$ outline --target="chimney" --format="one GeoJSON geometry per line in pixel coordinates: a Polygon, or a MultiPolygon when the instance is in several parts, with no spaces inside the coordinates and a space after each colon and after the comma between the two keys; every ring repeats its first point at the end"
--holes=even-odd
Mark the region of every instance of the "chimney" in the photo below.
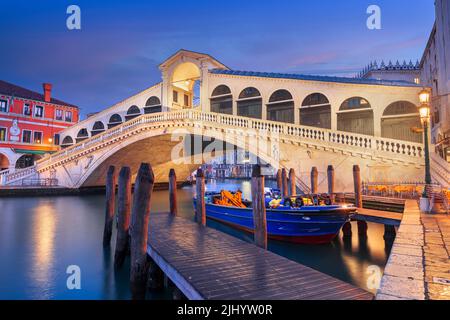
{"type": "Polygon", "coordinates": [[[52,84],[48,83],[43,83],[44,97],[45,102],[50,102],[51,98],[51,96],[52,84]]]}

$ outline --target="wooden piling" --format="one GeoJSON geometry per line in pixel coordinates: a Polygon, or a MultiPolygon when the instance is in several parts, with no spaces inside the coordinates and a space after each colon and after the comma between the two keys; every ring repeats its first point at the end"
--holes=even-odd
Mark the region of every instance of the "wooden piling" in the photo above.
{"type": "Polygon", "coordinates": [[[284,198],[289,196],[288,184],[287,177],[287,172],[285,168],[283,168],[282,171],[282,194],[284,198]]]}
{"type": "Polygon", "coordinates": [[[151,198],[154,185],[154,175],[150,164],[143,163],[140,167],[136,178],[133,198],[132,219],[130,231],[131,231],[131,261],[130,276],[132,299],[145,299],[146,286],[148,275],[147,243],[148,233],[148,226],[150,214],[151,198]]]}
{"type": "Polygon", "coordinates": [[[352,227],[350,222],[346,222],[343,227],[342,230],[344,239],[347,239],[352,237],[352,227]]]}
{"type": "Polygon", "coordinates": [[[171,169],[169,175],[169,195],[170,213],[175,216],[177,215],[177,181],[176,174],[174,169],[171,169]]]}
{"type": "Polygon", "coordinates": [[[328,194],[330,198],[332,203],[336,202],[335,201],[335,178],[334,167],[331,165],[329,165],[327,169],[328,190],[328,194]]]}
{"type": "Polygon", "coordinates": [[[396,230],[394,226],[390,225],[384,225],[384,237],[383,235],[384,240],[389,241],[387,242],[392,242],[395,238],[396,234],[396,230]]]}
{"type": "Polygon", "coordinates": [[[289,172],[289,176],[290,190],[290,195],[292,196],[296,196],[297,192],[296,187],[296,174],[294,169],[292,167],[289,172]]]}
{"type": "Polygon", "coordinates": [[[281,192],[282,188],[282,170],[280,169],[278,169],[277,174],[277,187],[281,192]]]}
{"type": "Polygon", "coordinates": [[[114,265],[117,269],[121,267],[129,250],[129,231],[131,211],[131,199],[132,195],[131,190],[131,171],[129,167],[123,167],[119,173],[118,184],[118,225],[115,255],[114,261],[114,265]]]}
{"type": "Polygon", "coordinates": [[[368,226],[366,221],[357,221],[358,231],[359,236],[367,236],[367,234],[368,226]]]}
{"type": "Polygon", "coordinates": [[[313,194],[317,194],[318,192],[318,171],[317,167],[313,167],[311,171],[311,193],[313,194]]]}
{"type": "Polygon", "coordinates": [[[196,182],[196,192],[197,196],[196,201],[196,219],[197,223],[203,226],[206,226],[206,217],[205,196],[205,181],[204,174],[202,169],[198,169],[197,171],[196,182]]]}
{"type": "Polygon", "coordinates": [[[151,259],[149,259],[148,264],[148,280],[147,284],[149,289],[155,291],[160,291],[164,289],[164,281],[165,277],[164,273],[158,265],[151,259]]]}
{"type": "Polygon", "coordinates": [[[103,239],[103,246],[106,247],[110,245],[112,233],[113,223],[115,211],[115,189],[116,185],[115,168],[114,166],[110,166],[107,171],[106,184],[106,202],[105,217],[105,221],[103,239]]]}
{"type": "Polygon", "coordinates": [[[261,168],[258,164],[253,167],[251,187],[252,201],[253,214],[254,226],[254,240],[256,245],[262,248],[267,249],[267,226],[266,213],[264,191],[264,177],[261,173],[261,168]]]}
{"type": "Polygon", "coordinates": [[[353,168],[354,189],[355,197],[355,205],[358,209],[363,207],[362,196],[362,189],[361,180],[360,169],[358,165],[354,165],[353,168]]]}

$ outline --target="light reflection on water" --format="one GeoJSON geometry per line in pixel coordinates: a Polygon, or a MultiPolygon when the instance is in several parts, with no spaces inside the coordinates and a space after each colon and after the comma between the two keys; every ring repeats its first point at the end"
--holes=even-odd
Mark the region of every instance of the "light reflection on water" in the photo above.
{"type": "MultiPolygon", "coordinates": [[[[40,198],[0,198],[0,256],[2,260],[0,267],[0,299],[129,299],[129,270],[128,263],[120,272],[115,272],[113,266],[113,250],[103,250],[102,239],[104,216],[104,197],[100,195],[93,196],[40,198]],[[81,291],[69,291],[66,287],[67,274],[65,269],[70,265],[78,265],[82,269],[81,291]]],[[[315,246],[299,245],[277,242],[269,242],[269,249],[279,254],[366,289],[366,284],[368,276],[367,269],[370,265],[376,265],[383,269],[391,247],[385,245],[382,225],[369,224],[367,240],[359,239],[355,222],[351,241],[343,241],[341,236],[329,245],[315,246]]],[[[224,181],[207,183],[207,190],[218,191],[222,189],[241,190],[245,198],[250,198],[250,183],[246,181],[224,181]]],[[[178,191],[179,215],[193,220],[192,198],[195,188],[188,187],[178,191]]],[[[152,212],[168,211],[168,191],[158,191],[153,195],[152,212]]],[[[208,222],[208,225],[238,237],[246,241],[252,241],[252,236],[215,222],[208,222]]],[[[152,294],[150,298],[160,299],[168,297],[168,292],[152,294]]],[[[115,247],[115,229],[111,247],[115,247]]]]}

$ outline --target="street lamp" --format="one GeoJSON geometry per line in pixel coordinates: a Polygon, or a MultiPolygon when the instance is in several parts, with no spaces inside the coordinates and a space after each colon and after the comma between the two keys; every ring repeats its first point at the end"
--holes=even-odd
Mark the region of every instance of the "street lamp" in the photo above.
{"type": "Polygon", "coordinates": [[[431,175],[430,167],[429,146],[428,131],[430,116],[430,90],[424,89],[419,93],[419,97],[420,103],[419,110],[420,116],[424,131],[424,142],[425,164],[425,185],[424,192],[422,198],[428,198],[427,193],[427,188],[429,188],[432,182],[431,175]]]}

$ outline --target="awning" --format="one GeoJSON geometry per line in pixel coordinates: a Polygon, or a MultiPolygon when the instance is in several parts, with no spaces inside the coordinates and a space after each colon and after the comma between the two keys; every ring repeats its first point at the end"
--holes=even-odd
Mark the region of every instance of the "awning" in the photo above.
{"type": "Polygon", "coordinates": [[[34,150],[18,149],[14,149],[13,148],[14,152],[24,154],[44,155],[48,153],[53,153],[56,151],[50,151],[34,150]]]}

